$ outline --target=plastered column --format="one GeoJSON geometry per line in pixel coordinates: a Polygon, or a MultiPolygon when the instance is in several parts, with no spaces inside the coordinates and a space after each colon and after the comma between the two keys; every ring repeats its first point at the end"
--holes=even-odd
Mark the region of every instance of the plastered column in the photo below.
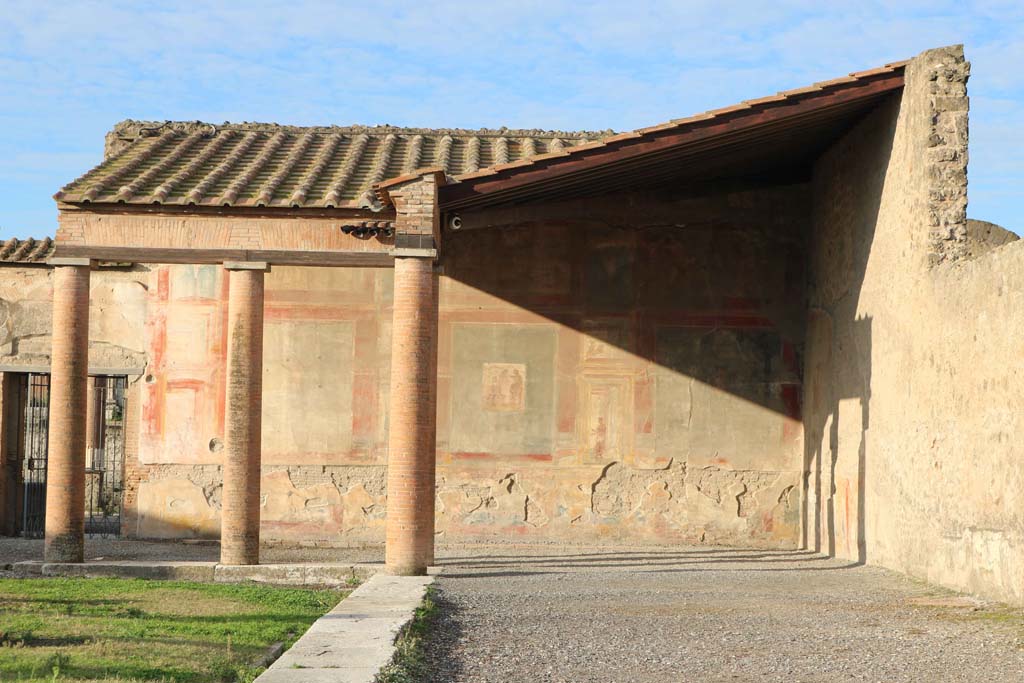
{"type": "Polygon", "coordinates": [[[261,433],[264,283],[265,263],[224,263],[229,279],[227,370],[226,385],[226,422],[221,535],[221,563],[231,565],[259,564],[261,433]]]}
{"type": "MultiPolygon", "coordinates": [[[[87,420],[85,465],[87,471],[95,469],[97,465],[96,456],[102,431],[99,422],[102,418],[100,414],[102,410],[97,404],[100,392],[97,387],[98,377],[89,377],[87,384],[87,420]]],[[[86,493],[89,509],[98,510],[101,485],[100,479],[94,472],[86,476],[86,493]]]]}
{"type": "Polygon", "coordinates": [[[436,410],[436,367],[438,315],[437,280],[432,257],[396,257],[395,261],[387,487],[386,568],[389,573],[403,575],[424,574],[433,561],[434,541],[436,410]]]}
{"type": "Polygon", "coordinates": [[[53,259],[53,311],[45,526],[44,560],[48,562],[82,562],[84,554],[85,456],[87,425],[88,343],[90,262],[86,259],[53,259]]]}
{"type": "Polygon", "coordinates": [[[95,466],[95,453],[98,449],[103,427],[100,425],[102,408],[97,401],[102,400],[98,386],[99,378],[89,377],[87,384],[87,414],[86,459],[87,468],[95,466]]]}

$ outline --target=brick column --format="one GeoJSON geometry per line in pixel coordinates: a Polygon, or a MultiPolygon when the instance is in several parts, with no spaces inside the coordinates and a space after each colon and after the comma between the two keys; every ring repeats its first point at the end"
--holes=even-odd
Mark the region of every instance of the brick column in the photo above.
{"type": "Polygon", "coordinates": [[[267,263],[224,263],[229,279],[227,372],[226,387],[226,415],[221,535],[221,563],[231,565],[259,564],[262,380],[264,279],[267,263]]]}
{"type": "Polygon", "coordinates": [[[437,278],[433,265],[433,250],[409,250],[403,252],[423,252],[427,257],[403,256],[396,250],[394,281],[388,470],[387,487],[386,568],[389,573],[403,575],[423,575],[434,558],[436,367],[438,311],[437,278]]]}
{"type": "Polygon", "coordinates": [[[84,553],[85,455],[87,423],[88,343],[90,267],[89,259],[57,259],[49,261],[54,266],[51,368],[49,410],[48,459],[47,469],[44,560],[48,562],[83,562],[84,553]]]}

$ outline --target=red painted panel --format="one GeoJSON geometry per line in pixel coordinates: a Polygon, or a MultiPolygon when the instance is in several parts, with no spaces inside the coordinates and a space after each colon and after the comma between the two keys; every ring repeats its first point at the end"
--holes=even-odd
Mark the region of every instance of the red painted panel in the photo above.
{"type": "Polygon", "coordinates": [[[541,462],[549,462],[553,460],[552,454],[498,454],[482,452],[456,452],[451,454],[452,458],[458,460],[494,460],[513,461],[518,459],[541,462]]]}

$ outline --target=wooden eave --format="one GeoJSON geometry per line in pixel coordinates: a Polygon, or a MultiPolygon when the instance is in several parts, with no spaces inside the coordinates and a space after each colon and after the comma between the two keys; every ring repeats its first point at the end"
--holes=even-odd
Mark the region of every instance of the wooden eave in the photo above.
{"type": "Polygon", "coordinates": [[[785,166],[804,166],[854,123],[888,97],[900,91],[904,84],[903,62],[830,81],[617,136],[564,151],[458,177],[458,182],[440,188],[440,209],[450,211],[613,191],[620,188],[647,186],[675,179],[705,179],[755,172],[773,172],[785,166]]]}

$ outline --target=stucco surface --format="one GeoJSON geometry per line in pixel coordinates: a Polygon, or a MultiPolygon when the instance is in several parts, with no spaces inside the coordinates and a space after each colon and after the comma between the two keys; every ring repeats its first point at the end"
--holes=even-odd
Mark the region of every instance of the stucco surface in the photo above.
{"type": "Polygon", "coordinates": [[[1024,248],[1015,241],[986,250],[968,232],[964,211],[966,205],[967,69],[960,49],[927,52],[908,66],[904,97],[877,112],[828,152],[816,166],[810,314],[805,381],[805,420],[810,502],[809,545],[844,557],[887,566],[937,583],[1019,603],[1024,599],[1021,567],[1024,562],[1024,475],[1019,438],[1024,422],[1021,411],[1024,314],[1024,248]]]}
{"type": "MultiPolygon", "coordinates": [[[[141,368],[145,363],[143,328],[147,313],[147,299],[146,286],[148,275],[146,267],[106,268],[93,272],[90,285],[89,335],[90,345],[89,367],[122,368],[141,368]]],[[[50,356],[52,320],[52,270],[48,268],[16,266],[3,267],[0,279],[0,364],[33,366],[48,365],[50,356]]]]}
{"type": "MultiPolygon", "coordinates": [[[[805,185],[768,191],[725,189],[698,197],[667,192],[596,199],[581,220],[571,204],[540,207],[505,225],[447,237],[441,287],[438,374],[438,531],[445,540],[496,537],[678,539],[794,546],[798,541],[801,455],[799,358],[803,342],[803,246],[809,203],[805,185]]],[[[381,542],[384,529],[392,275],[391,270],[275,267],[266,277],[262,506],[263,536],[266,541],[348,545],[381,542]]],[[[142,342],[147,363],[140,385],[137,483],[128,532],[146,537],[217,536],[223,451],[226,278],[218,266],[155,266],[146,274],[142,342]]]]}

